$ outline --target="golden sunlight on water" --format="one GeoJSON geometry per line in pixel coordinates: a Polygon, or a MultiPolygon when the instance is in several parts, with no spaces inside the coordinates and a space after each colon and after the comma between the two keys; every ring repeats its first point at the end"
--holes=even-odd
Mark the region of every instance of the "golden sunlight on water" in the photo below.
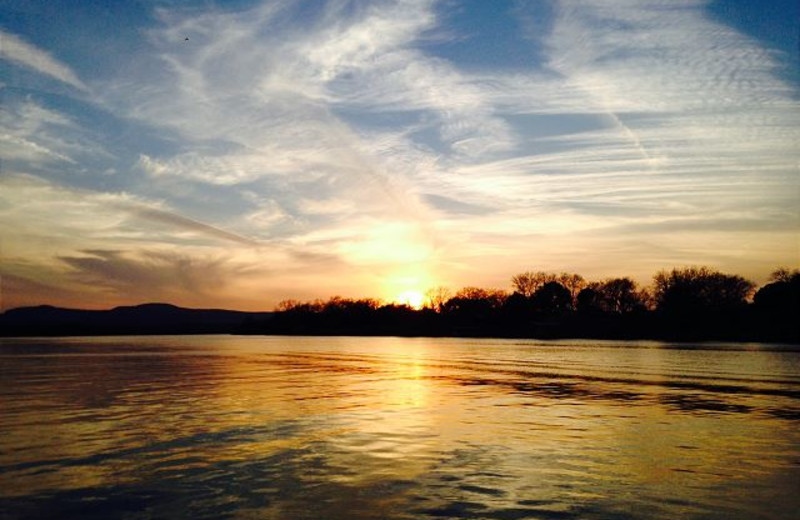
{"type": "Polygon", "coordinates": [[[800,354],[796,347],[749,345],[676,346],[654,343],[372,338],[306,338],[191,336],[4,340],[0,344],[0,518],[486,518],[491,519],[794,518],[800,507],[797,491],[800,474],[800,354]]]}

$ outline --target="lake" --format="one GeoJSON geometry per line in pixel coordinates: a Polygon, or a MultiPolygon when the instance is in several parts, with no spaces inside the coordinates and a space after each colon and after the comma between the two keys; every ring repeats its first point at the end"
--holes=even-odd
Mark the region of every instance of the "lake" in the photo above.
{"type": "Polygon", "coordinates": [[[558,341],[422,338],[161,336],[0,340],[0,518],[327,519],[749,519],[796,519],[800,506],[800,347],[754,344],[689,344],[580,340],[558,341]]]}

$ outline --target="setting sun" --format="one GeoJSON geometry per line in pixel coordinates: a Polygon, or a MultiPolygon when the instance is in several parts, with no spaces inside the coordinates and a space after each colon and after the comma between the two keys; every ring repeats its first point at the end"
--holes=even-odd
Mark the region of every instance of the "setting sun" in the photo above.
{"type": "Polygon", "coordinates": [[[414,290],[409,290],[401,293],[396,297],[396,301],[401,304],[405,304],[415,309],[421,309],[424,303],[425,297],[421,292],[414,290]]]}

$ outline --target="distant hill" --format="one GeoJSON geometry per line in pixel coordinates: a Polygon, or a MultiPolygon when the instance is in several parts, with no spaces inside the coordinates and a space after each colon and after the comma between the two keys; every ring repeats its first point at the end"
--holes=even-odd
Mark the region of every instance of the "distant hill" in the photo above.
{"type": "Polygon", "coordinates": [[[62,308],[49,306],[23,307],[9,310],[0,315],[0,336],[104,335],[157,334],[247,333],[255,328],[262,328],[272,317],[272,312],[249,312],[213,309],[189,309],[161,303],[149,303],[135,306],[122,306],[107,310],[86,310],[62,308]]]}

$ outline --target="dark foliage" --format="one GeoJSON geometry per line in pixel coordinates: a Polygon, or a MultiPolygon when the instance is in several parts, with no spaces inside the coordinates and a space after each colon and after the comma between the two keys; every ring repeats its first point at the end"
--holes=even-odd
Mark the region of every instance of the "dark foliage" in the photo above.
{"type": "Polygon", "coordinates": [[[159,304],[117,308],[107,311],[87,311],[42,307],[15,309],[0,315],[0,335],[150,334],[243,333],[248,334],[454,336],[563,338],[568,337],[603,338],[643,338],[681,340],[723,340],[800,342],[800,332],[797,317],[800,313],[800,272],[781,269],[773,273],[771,282],[760,289],[749,303],[755,285],[743,278],[702,267],[659,272],[654,278],[652,297],[629,278],[614,278],[588,284],[579,274],[530,272],[515,276],[511,281],[516,291],[510,295],[502,290],[467,287],[452,295],[445,287],[429,290],[427,307],[418,311],[406,305],[384,304],[377,300],[334,297],[326,301],[301,302],[290,300],[282,302],[274,313],[251,313],[217,310],[194,310],[159,304]]]}
{"type": "Polygon", "coordinates": [[[581,276],[567,273],[526,272],[512,277],[513,293],[468,286],[451,296],[442,287],[429,292],[430,303],[426,309],[418,311],[405,306],[390,305],[382,306],[371,300],[344,300],[337,298],[312,304],[293,302],[265,326],[264,332],[279,334],[371,334],[451,336],[641,338],[684,340],[747,340],[798,341],[797,327],[790,318],[798,312],[798,276],[783,270],[781,277],[758,292],[755,304],[747,303],[755,285],[743,278],[700,267],[660,272],[655,277],[652,297],[629,278],[614,278],[587,284],[581,276]]]}
{"type": "Polygon", "coordinates": [[[692,267],[683,269],[674,269],[670,272],[660,271],[654,278],[654,298],[662,327],[661,333],[668,338],[693,340],[698,339],[717,339],[722,340],[743,338],[753,334],[750,325],[751,320],[747,300],[755,288],[753,283],[737,275],[729,275],[704,267],[692,267]]]}
{"type": "Polygon", "coordinates": [[[533,313],[540,317],[553,319],[563,317],[572,310],[572,297],[569,291],[564,286],[557,282],[553,281],[546,283],[534,293],[531,299],[533,313]]]}
{"type": "Polygon", "coordinates": [[[759,330],[765,334],[767,339],[800,342],[800,287],[800,271],[795,270],[791,272],[785,269],[778,269],[771,277],[773,281],[760,289],[754,296],[755,317],[759,330]]]}

